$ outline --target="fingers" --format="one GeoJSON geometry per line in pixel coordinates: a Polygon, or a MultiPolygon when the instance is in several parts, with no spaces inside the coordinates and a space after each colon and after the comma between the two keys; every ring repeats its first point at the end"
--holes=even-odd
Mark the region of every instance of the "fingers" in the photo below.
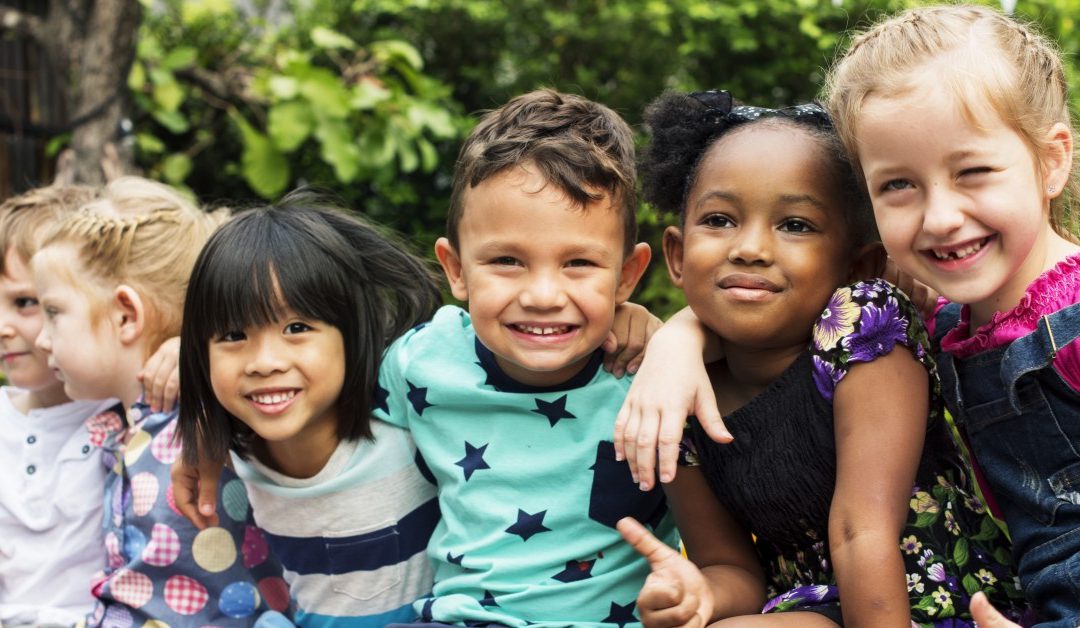
{"type": "Polygon", "coordinates": [[[658,434],[657,454],[659,469],[659,478],[662,483],[670,483],[674,478],[676,473],[679,454],[679,448],[684,432],[686,421],[685,412],[675,412],[667,409],[662,412],[658,434]]]}
{"type": "Polygon", "coordinates": [[[655,571],[646,581],[638,597],[637,603],[643,623],[648,628],[699,628],[704,625],[704,618],[696,612],[698,606],[696,598],[687,595],[679,580],[660,576],[655,571]]]}
{"type": "Polygon", "coordinates": [[[616,527],[624,539],[640,554],[645,557],[654,571],[663,567],[664,563],[674,558],[681,558],[680,554],[659,540],[641,524],[631,517],[625,517],[617,522],[616,527]]]}
{"type": "Polygon", "coordinates": [[[980,591],[973,596],[970,605],[970,609],[972,617],[980,628],[1019,628],[1019,624],[1013,622],[1004,616],[992,606],[984,593],[980,591]]]}
{"type": "Polygon", "coordinates": [[[635,444],[633,448],[635,452],[636,473],[639,486],[642,491],[649,491],[655,486],[656,470],[656,461],[660,420],[639,421],[635,444]]]}
{"type": "Polygon", "coordinates": [[[199,476],[198,491],[198,507],[201,516],[208,520],[213,520],[213,525],[217,525],[217,517],[216,512],[219,481],[222,473],[223,466],[220,462],[205,460],[201,460],[198,469],[199,476]]]}
{"type": "Polygon", "coordinates": [[[625,399],[617,414],[614,429],[613,437],[615,452],[615,457],[617,461],[625,460],[625,443],[626,427],[631,412],[629,404],[625,399]]]}
{"type": "Polygon", "coordinates": [[[199,508],[199,469],[182,464],[182,459],[178,458],[172,466],[171,475],[174,502],[179,512],[201,530],[216,523],[216,517],[204,517],[199,508]]]}
{"type": "Polygon", "coordinates": [[[139,379],[143,384],[145,398],[154,412],[169,411],[174,407],[179,388],[179,375],[178,366],[180,341],[178,337],[172,337],[161,344],[158,349],[148,360],[139,375],[139,379]]]}

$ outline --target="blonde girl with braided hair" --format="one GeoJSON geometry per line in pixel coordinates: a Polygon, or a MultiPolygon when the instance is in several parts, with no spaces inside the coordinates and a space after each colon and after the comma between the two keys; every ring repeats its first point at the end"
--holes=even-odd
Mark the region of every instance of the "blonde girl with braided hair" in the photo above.
{"type": "Polygon", "coordinates": [[[974,6],[937,6],[908,10],[857,36],[829,75],[826,94],[841,137],[868,191],[884,245],[898,266],[945,297],[932,322],[947,405],[985,479],[985,495],[1010,530],[1022,588],[1043,626],[1080,625],[1080,345],[1080,260],[1073,200],[1079,198],[1066,79],[1061,56],[1056,47],[1030,27],[991,8],[974,6]]]}
{"type": "Polygon", "coordinates": [[[33,276],[46,319],[36,342],[63,383],[65,394],[73,399],[119,399],[126,411],[126,430],[113,435],[104,445],[109,472],[105,491],[105,569],[91,584],[97,604],[87,623],[93,626],[143,625],[151,620],[171,625],[250,626],[264,609],[285,610],[288,592],[260,531],[253,525],[241,484],[228,470],[222,478],[220,526],[200,532],[175,510],[168,476],[182,444],[174,437],[179,410],[152,412],[136,376],[163,341],[179,334],[184,296],[190,271],[201,246],[225,219],[224,211],[205,213],[166,186],[131,178],[113,183],[102,197],[60,223],[31,260],[33,276]]]}

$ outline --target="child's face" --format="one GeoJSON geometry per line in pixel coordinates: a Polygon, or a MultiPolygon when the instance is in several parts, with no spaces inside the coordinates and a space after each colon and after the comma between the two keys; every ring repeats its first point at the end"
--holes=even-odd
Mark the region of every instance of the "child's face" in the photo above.
{"type": "Polygon", "coordinates": [[[231,331],[209,341],[210,380],[214,394],[225,410],[248,426],[273,449],[278,445],[303,445],[335,438],[338,423],[337,404],[345,379],[345,348],[341,331],[325,322],[307,319],[286,309],[278,320],[268,325],[231,331]]]}
{"type": "Polygon", "coordinates": [[[977,125],[965,118],[959,106],[942,90],[923,86],[900,98],[869,97],[855,129],[860,148],[859,156],[885,248],[899,267],[948,298],[990,312],[1013,307],[1023,295],[1028,284],[1044,270],[1048,243],[1054,236],[1048,220],[1049,204],[1048,179],[1052,172],[1041,174],[1032,151],[1022,138],[988,107],[978,111],[977,125]]]}
{"type": "Polygon", "coordinates": [[[9,248],[4,257],[4,272],[0,277],[0,355],[3,361],[3,371],[12,385],[29,391],[45,391],[51,388],[62,394],[63,386],[48,366],[48,355],[35,346],[35,341],[42,327],[43,316],[29,267],[13,249],[9,248]]]}
{"type": "Polygon", "coordinates": [[[848,280],[852,262],[835,177],[826,172],[821,144],[804,131],[788,125],[775,125],[766,122],[739,129],[717,141],[703,158],[696,181],[688,194],[683,229],[669,228],[665,234],[664,249],[672,279],[685,293],[689,304],[701,321],[729,342],[759,348],[779,348],[804,345],[833,291],[848,280]]]}
{"type": "Polygon", "coordinates": [[[89,287],[79,288],[69,282],[70,273],[58,270],[79,268],[79,261],[74,249],[67,245],[48,246],[36,254],[32,260],[34,283],[44,315],[44,324],[36,340],[36,346],[48,355],[48,365],[63,383],[65,392],[71,399],[86,400],[104,399],[119,396],[116,378],[119,341],[109,326],[94,323],[91,301],[86,291],[89,287]]]}
{"type": "Polygon", "coordinates": [[[481,342],[494,353],[500,366],[514,379],[524,384],[541,386],[562,383],[580,371],[611,329],[615,305],[627,299],[649,259],[648,246],[639,243],[630,257],[624,257],[622,223],[619,211],[605,198],[580,209],[563,192],[526,167],[516,167],[488,179],[466,192],[459,232],[460,250],[455,251],[444,238],[435,247],[456,298],[467,301],[472,323],[481,342]]]}

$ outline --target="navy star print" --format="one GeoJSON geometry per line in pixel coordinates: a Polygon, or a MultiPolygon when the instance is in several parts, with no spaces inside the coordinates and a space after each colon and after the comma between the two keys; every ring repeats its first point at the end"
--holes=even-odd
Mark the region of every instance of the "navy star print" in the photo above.
{"type": "Polygon", "coordinates": [[[520,509],[519,508],[516,522],[505,530],[508,533],[515,534],[521,536],[523,541],[527,541],[531,536],[552,530],[543,526],[543,520],[546,514],[546,510],[531,515],[520,509]]]}
{"type": "Polygon", "coordinates": [[[566,583],[584,580],[592,577],[591,570],[595,564],[596,560],[586,560],[582,561],[573,560],[567,561],[564,570],[551,577],[554,579],[566,583]]]}
{"type": "Polygon", "coordinates": [[[428,389],[425,387],[417,387],[406,380],[409,390],[407,397],[418,415],[422,415],[425,409],[434,405],[427,402],[426,397],[428,389]]]}
{"type": "Polygon", "coordinates": [[[466,441],[465,444],[465,457],[454,464],[463,468],[466,483],[470,479],[474,472],[478,470],[490,469],[490,467],[483,458],[484,453],[488,445],[487,443],[478,448],[466,441]]]}
{"type": "Polygon", "coordinates": [[[455,557],[451,552],[447,552],[447,556],[446,558],[449,563],[460,566],[462,565],[462,561],[465,555],[464,553],[461,554],[455,557]]]}
{"type": "Polygon", "coordinates": [[[388,401],[389,394],[388,390],[377,384],[373,394],[372,407],[376,409],[379,409],[388,414],[389,414],[388,401]]]}
{"type": "Polygon", "coordinates": [[[576,419],[577,417],[566,410],[567,395],[564,395],[553,402],[548,402],[538,398],[535,401],[537,408],[532,410],[532,412],[543,415],[548,419],[551,426],[553,427],[562,419],[576,419]]]}
{"type": "Polygon", "coordinates": [[[635,603],[633,601],[624,606],[613,602],[611,604],[609,616],[602,621],[606,623],[614,623],[622,628],[629,623],[633,623],[638,621],[634,614],[635,603]]]}
{"type": "Polygon", "coordinates": [[[484,596],[479,602],[482,606],[489,607],[498,607],[499,605],[495,600],[493,594],[488,590],[484,590],[484,596]]]}

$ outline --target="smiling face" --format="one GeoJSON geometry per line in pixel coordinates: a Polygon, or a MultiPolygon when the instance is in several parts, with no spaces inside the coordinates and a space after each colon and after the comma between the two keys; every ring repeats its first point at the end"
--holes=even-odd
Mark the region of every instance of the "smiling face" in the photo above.
{"type": "Polygon", "coordinates": [[[995,311],[1009,310],[1018,303],[1029,283],[1058,260],[1054,253],[1065,242],[1050,228],[1048,186],[1057,181],[1054,167],[1041,171],[1030,146],[995,113],[987,108],[976,110],[977,121],[967,120],[953,98],[939,90],[920,87],[904,97],[868,97],[855,130],[860,158],[883,243],[897,265],[950,300],[972,306],[972,320],[986,322],[995,311]]]}
{"type": "Polygon", "coordinates": [[[524,384],[540,386],[560,384],[580,371],[611,329],[615,306],[627,299],[649,260],[648,245],[638,244],[629,256],[624,255],[624,229],[620,212],[607,196],[582,208],[575,205],[562,191],[525,166],[517,166],[489,178],[464,194],[465,211],[459,227],[460,250],[455,250],[444,237],[436,246],[436,253],[445,270],[455,297],[467,302],[475,332],[509,376],[524,384]]]}
{"type": "Polygon", "coordinates": [[[35,346],[35,341],[42,328],[43,315],[34,286],[30,269],[15,251],[13,247],[9,247],[4,260],[4,272],[0,277],[0,354],[3,371],[10,383],[39,397],[43,405],[52,405],[66,400],[63,391],[63,383],[58,380],[48,365],[48,355],[35,346]]]}
{"type": "Polygon", "coordinates": [[[851,259],[839,189],[825,167],[820,141],[790,123],[770,122],[747,124],[716,141],[704,156],[686,200],[683,229],[669,228],[665,235],[664,250],[672,280],[683,289],[694,314],[727,342],[754,348],[778,348],[803,345],[809,340],[813,323],[822,312],[832,292],[849,278],[851,259]]]}
{"type": "Polygon", "coordinates": [[[225,410],[248,426],[262,439],[273,457],[275,451],[313,445],[323,452],[329,443],[330,452],[337,443],[338,403],[345,377],[345,349],[342,334],[337,328],[320,321],[307,319],[286,308],[276,320],[264,325],[229,331],[209,340],[210,383],[215,396],[225,410]]]}

